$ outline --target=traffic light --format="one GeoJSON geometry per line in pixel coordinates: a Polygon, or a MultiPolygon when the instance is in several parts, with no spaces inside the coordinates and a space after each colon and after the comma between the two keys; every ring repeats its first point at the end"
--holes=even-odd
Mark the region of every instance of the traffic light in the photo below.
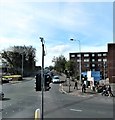
{"type": "Polygon", "coordinates": [[[41,89],[41,74],[37,74],[36,77],[36,83],[35,81],[36,86],[35,87],[36,91],[41,91],[42,87],[41,89]]]}
{"type": "Polygon", "coordinates": [[[45,91],[50,91],[48,90],[52,87],[50,87],[51,79],[50,75],[46,74],[44,75],[45,81],[44,83],[45,91]]]}

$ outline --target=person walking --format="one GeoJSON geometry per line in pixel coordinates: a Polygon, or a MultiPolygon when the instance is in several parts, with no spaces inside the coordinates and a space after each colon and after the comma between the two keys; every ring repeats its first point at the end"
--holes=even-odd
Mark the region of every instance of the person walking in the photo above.
{"type": "Polygon", "coordinates": [[[78,90],[78,82],[76,80],[74,87],[74,89],[78,90]]]}
{"type": "Polygon", "coordinates": [[[84,82],[82,85],[82,93],[85,93],[86,91],[86,86],[84,82]]]}
{"type": "Polygon", "coordinates": [[[106,85],[103,85],[103,89],[102,87],[103,90],[101,94],[103,97],[103,95],[108,96],[108,89],[106,85]]]}
{"type": "Polygon", "coordinates": [[[103,84],[102,89],[103,90],[101,94],[102,96],[105,95],[106,95],[107,88],[105,84],[104,86],[103,84]]]}
{"type": "Polygon", "coordinates": [[[110,96],[113,97],[113,93],[112,92],[110,84],[108,87],[108,92],[110,98],[110,96]]]}

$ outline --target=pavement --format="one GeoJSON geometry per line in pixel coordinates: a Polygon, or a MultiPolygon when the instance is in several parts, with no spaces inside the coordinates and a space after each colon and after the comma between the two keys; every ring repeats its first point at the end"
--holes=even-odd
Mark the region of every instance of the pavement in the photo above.
{"type": "Polygon", "coordinates": [[[61,84],[60,85],[60,90],[61,92],[67,94],[72,95],[76,96],[74,95],[81,96],[93,96],[98,94],[100,93],[95,92],[90,88],[86,88],[86,92],[84,93],[82,93],[82,86],[81,86],[79,82],[78,84],[78,89],[75,88],[74,90],[74,88],[75,82],[70,80],[71,81],[67,81],[61,84]]]}
{"type": "Polygon", "coordinates": [[[66,80],[67,81],[61,84],[60,85],[59,91],[65,94],[72,95],[77,96],[75,95],[84,97],[88,96],[92,96],[100,94],[96,92],[95,93],[92,89],[91,91],[91,88],[86,88],[86,93],[82,93],[82,87],[79,81],[78,84],[78,89],[74,89],[75,81],[70,80],[67,78],[66,77],[65,73],[64,75],[63,73],[60,77],[61,80],[64,81],[66,80]]]}
{"type": "Polygon", "coordinates": [[[24,77],[23,80],[19,80],[9,81],[9,83],[13,84],[22,82],[23,81],[28,81],[33,79],[35,77],[24,77]]]}
{"type": "MultiPolygon", "coordinates": [[[[79,81],[78,85],[78,89],[74,89],[75,81],[71,81],[73,80],[66,79],[66,75],[64,74],[63,73],[60,77],[62,81],[66,81],[65,80],[67,81],[61,84],[60,85],[59,91],[65,94],[67,94],[77,96],[75,95],[84,97],[88,96],[92,96],[101,95],[101,93],[97,93],[96,91],[93,91],[90,87],[86,88],[86,93],[82,93],[82,87],[79,81]]],[[[114,97],[115,97],[115,83],[111,83],[113,84],[110,83],[112,89],[114,97]]]]}

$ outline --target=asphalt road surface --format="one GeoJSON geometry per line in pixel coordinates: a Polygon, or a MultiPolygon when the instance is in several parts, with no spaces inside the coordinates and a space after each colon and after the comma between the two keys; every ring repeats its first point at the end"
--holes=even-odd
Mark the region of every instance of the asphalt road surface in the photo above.
{"type": "MultiPolygon", "coordinates": [[[[99,95],[95,96],[75,96],[64,94],[59,91],[59,84],[51,84],[51,88],[50,91],[44,92],[44,118],[113,118],[113,98],[111,97],[107,97],[99,95]]],[[[13,84],[7,83],[9,84],[4,84],[2,88],[3,88],[3,92],[5,93],[5,97],[3,101],[2,102],[2,108],[0,112],[2,113],[2,118],[34,118],[34,113],[37,108],[41,109],[41,92],[36,92],[34,88],[35,80],[36,79],[32,79],[28,80],[13,84]]]]}

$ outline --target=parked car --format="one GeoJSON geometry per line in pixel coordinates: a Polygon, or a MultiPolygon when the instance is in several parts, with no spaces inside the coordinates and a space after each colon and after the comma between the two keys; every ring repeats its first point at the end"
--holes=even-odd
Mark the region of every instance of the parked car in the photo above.
{"type": "Polygon", "coordinates": [[[0,91],[0,99],[1,101],[4,97],[4,93],[0,91]]]}
{"type": "Polygon", "coordinates": [[[53,83],[60,83],[61,81],[59,77],[60,76],[54,76],[52,80],[53,83]]]}

